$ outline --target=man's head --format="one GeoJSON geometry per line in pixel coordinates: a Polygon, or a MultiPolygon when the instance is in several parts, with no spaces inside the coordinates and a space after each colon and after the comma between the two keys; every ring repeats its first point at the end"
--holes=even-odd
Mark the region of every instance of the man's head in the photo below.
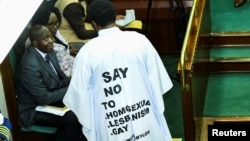
{"type": "Polygon", "coordinates": [[[53,51],[53,38],[50,31],[49,30],[46,26],[42,25],[35,25],[30,29],[29,36],[31,42],[36,48],[45,53],[48,53],[53,51]]]}
{"type": "Polygon", "coordinates": [[[101,27],[102,28],[106,27],[111,24],[113,25],[115,24],[116,16],[116,10],[113,4],[108,0],[94,0],[90,5],[89,7],[88,14],[89,17],[96,25],[101,27]]]}

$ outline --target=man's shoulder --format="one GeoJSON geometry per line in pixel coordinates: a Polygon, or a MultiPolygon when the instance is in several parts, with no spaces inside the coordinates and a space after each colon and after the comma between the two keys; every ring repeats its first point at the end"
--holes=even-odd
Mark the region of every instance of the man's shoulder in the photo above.
{"type": "Polygon", "coordinates": [[[146,36],[143,34],[136,31],[133,31],[129,30],[127,31],[123,31],[122,35],[123,33],[123,36],[127,37],[127,39],[133,38],[134,39],[138,39],[142,40],[146,39],[146,36]]]}
{"type": "Polygon", "coordinates": [[[20,63],[29,64],[27,63],[37,62],[36,59],[37,61],[36,57],[37,58],[36,52],[34,48],[35,47],[30,46],[26,48],[21,58],[20,63]]]}

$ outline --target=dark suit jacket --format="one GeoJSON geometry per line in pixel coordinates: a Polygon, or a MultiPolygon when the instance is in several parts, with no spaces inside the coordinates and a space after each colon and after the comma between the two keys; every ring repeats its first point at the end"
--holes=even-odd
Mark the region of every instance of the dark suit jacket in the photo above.
{"type": "Polygon", "coordinates": [[[35,113],[36,115],[35,107],[39,105],[52,105],[57,103],[61,103],[64,96],[68,87],[69,79],[61,70],[58,63],[55,52],[49,53],[48,54],[54,67],[57,71],[57,75],[53,71],[49,65],[39,53],[33,46],[29,46],[25,51],[19,63],[17,74],[17,92],[18,106],[20,121],[22,126],[29,126],[35,122],[34,119],[35,113]]]}

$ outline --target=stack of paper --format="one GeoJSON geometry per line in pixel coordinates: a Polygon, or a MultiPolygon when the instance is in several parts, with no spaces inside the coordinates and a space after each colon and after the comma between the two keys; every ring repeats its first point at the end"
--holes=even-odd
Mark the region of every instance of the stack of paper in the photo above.
{"type": "Polygon", "coordinates": [[[37,106],[35,110],[37,111],[49,113],[57,115],[62,116],[67,112],[70,110],[70,109],[65,106],[66,107],[56,107],[54,106],[47,105],[43,106],[37,106]]]}
{"type": "Polygon", "coordinates": [[[129,9],[131,10],[126,10],[126,14],[124,19],[122,19],[116,20],[116,24],[119,26],[123,26],[121,27],[125,26],[131,22],[135,20],[135,13],[134,9],[129,9]]]}

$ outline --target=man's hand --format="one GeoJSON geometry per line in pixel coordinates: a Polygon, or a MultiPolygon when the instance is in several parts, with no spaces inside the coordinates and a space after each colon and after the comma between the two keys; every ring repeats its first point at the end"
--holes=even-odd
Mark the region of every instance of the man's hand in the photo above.
{"type": "Polygon", "coordinates": [[[75,56],[76,56],[79,50],[71,45],[72,44],[69,44],[70,54],[70,55],[75,56]]]}

